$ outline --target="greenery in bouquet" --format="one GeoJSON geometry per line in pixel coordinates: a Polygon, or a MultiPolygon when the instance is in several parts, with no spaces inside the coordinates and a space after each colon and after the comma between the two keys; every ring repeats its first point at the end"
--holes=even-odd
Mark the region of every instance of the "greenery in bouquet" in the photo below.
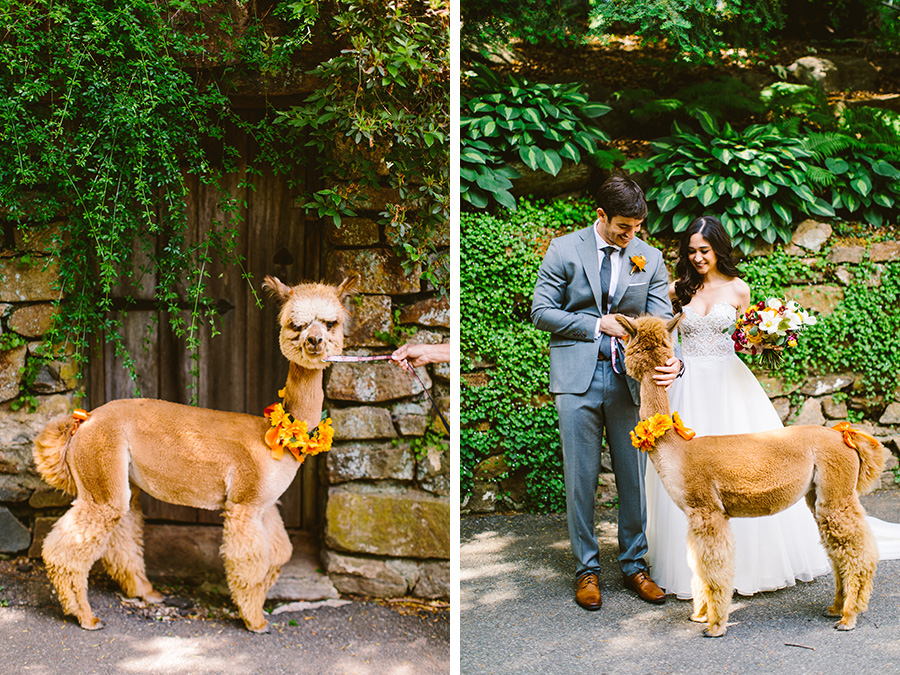
{"type": "Polygon", "coordinates": [[[751,305],[737,321],[732,337],[736,352],[759,356],[763,366],[772,368],[780,364],[784,350],[796,347],[799,343],[799,335],[806,327],[816,324],[816,318],[794,301],[783,301],[778,298],[770,298],[751,305]]]}

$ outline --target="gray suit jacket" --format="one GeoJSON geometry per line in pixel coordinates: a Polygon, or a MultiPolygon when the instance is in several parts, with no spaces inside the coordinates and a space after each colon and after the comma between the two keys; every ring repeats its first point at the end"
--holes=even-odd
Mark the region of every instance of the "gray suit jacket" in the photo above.
{"type": "MultiPolygon", "coordinates": [[[[602,296],[596,240],[591,226],[551,241],[538,274],[533,300],[531,317],[536,328],[550,332],[550,392],[581,394],[589,389],[599,352],[599,340],[595,341],[594,336],[602,296]]],[[[668,295],[668,274],[660,252],[635,237],[624,251],[615,294],[610,304],[610,312],[636,317],[646,313],[671,319],[672,308],[668,295]],[[643,271],[632,272],[631,256],[642,255],[647,259],[643,271]]],[[[635,404],[639,404],[640,384],[629,377],[628,384],[635,404]]]]}

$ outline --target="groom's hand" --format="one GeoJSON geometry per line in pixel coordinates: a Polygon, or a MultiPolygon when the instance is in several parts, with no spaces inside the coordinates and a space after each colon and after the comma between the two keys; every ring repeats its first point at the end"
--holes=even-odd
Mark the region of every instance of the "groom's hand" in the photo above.
{"type": "Polygon", "coordinates": [[[616,318],[620,314],[605,314],[600,319],[600,332],[620,339],[627,337],[627,334],[622,325],[618,322],[616,318]]]}
{"type": "Polygon", "coordinates": [[[670,357],[664,366],[660,366],[654,367],[657,373],[652,376],[658,386],[664,387],[667,391],[674,382],[682,368],[681,361],[674,357],[670,357]]]}

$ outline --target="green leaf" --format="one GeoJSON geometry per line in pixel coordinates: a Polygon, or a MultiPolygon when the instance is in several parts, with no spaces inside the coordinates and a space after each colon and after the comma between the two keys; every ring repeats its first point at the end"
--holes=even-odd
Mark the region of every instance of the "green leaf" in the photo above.
{"type": "Polygon", "coordinates": [[[745,197],[741,201],[741,207],[744,214],[751,217],[755,216],[759,213],[760,207],[760,202],[749,197],[745,197]]]}
{"type": "Polygon", "coordinates": [[[872,207],[866,209],[864,216],[866,221],[871,225],[877,227],[881,227],[883,223],[883,217],[880,211],[872,207]]]}
{"type": "Polygon", "coordinates": [[[895,200],[887,194],[877,192],[873,194],[873,201],[880,206],[887,208],[893,208],[895,204],[895,200]]]}
{"type": "Polygon", "coordinates": [[[711,149],[711,154],[724,165],[728,165],[732,159],[732,155],[731,151],[727,148],[723,147],[715,147],[711,149]]]}
{"type": "Polygon", "coordinates": [[[519,151],[519,157],[528,167],[535,171],[539,169],[540,164],[543,154],[540,149],[535,146],[520,146],[519,151]]]}
{"type": "Polygon", "coordinates": [[[797,185],[789,185],[790,189],[804,202],[815,202],[815,196],[809,187],[803,184],[797,185]]]}
{"type": "Polygon", "coordinates": [[[734,199],[740,199],[745,193],[745,189],[740,182],[733,178],[726,178],[726,189],[729,195],[734,199]]]}
{"type": "Polygon", "coordinates": [[[764,197],[769,197],[773,195],[777,192],[777,187],[771,183],[767,180],[763,180],[756,186],[764,197]]]}
{"type": "Polygon", "coordinates": [[[684,196],[690,198],[695,197],[700,186],[697,180],[690,178],[677,184],[675,189],[684,196]]]}
{"type": "Polygon", "coordinates": [[[864,197],[867,197],[872,188],[871,181],[868,176],[863,174],[864,175],[857,175],[849,181],[849,186],[859,194],[864,197]]]}
{"type": "Polygon", "coordinates": [[[538,163],[541,168],[555,176],[559,173],[563,165],[563,161],[557,151],[552,149],[548,149],[543,151],[538,150],[539,154],[538,163]]]}
{"type": "Polygon", "coordinates": [[[714,188],[709,183],[700,187],[697,193],[697,198],[705,208],[714,203],[718,200],[719,196],[714,188]]]}
{"type": "Polygon", "coordinates": [[[693,219],[691,213],[686,211],[680,211],[672,216],[673,230],[677,233],[686,230],[688,226],[693,219]]]}
{"type": "Polygon", "coordinates": [[[463,199],[464,199],[470,203],[475,207],[481,209],[485,208],[488,204],[488,200],[484,193],[479,190],[470,189],[461,195],[463,199]]]}
{"type": "Polygon", "coordinates": [[[581,162],[581,155],[577,146],[570,142],[566,142],[560,150],[559,152],[562,157],[570,160],[576,163],[576,164],[581,162]]]}
{"type": "Polygon", "coordinates": [[[780,218],[783,223],[790,225],[792,222],[792,217],[790,209],[777,201],[773,201],[771,206],[776,215],[780,218]]]}
{"type": "Polygon", "coordinates": [[[727,212],[720,215],[720,221],[730,238],[734,239],[735,234],[737,233],[737,229],[735,224],[731,216],[727,212]]]}
{"type": "Polygon", "coordinates": [[[511,211],[516,211],[517,206],[515,198],[507,190],[499,190],[493,194],[495,200],[500,204],[511,211]]]}
{"type": "Polygon", "coordinates": [[[663,213],[670,211],[677,206],[683,201],[684,197],[683,195],[679,194],[671,187],[666,187],[661,189],[656,203],[659,210],[663,213]]]}
{"type": "Polygon", "coordinates": [[[594,118],[599,117],[606,114],[613,109],[609,106],[598,103],[590,103],[580,106],[579,111],[587,117],[594,118]]]}
{"type": "Polygon", "coordinates": [[[900,172],[895,167],[885,160],[878,160],[872,163],[872,168],[873,172],[879,175],[894,179],[900,178],[900,172]]]}
{"type": "Polygon", "coordinates": [[[807,204],[807,206],[810,212],[816,215],[829,217],[833,217],[835,215],[834,210],[830,204],[821,198],[816,198],[807,204]]]}
{"type": "Polygon", "coordinates": [[[546,128],[546,126],[543,122],[542,118],[536,109],[532,108],[526,108],[522,110],[521,115],[522,119],[540,126],[542,130],[546,128]]]}
{"type": "Polygon", "coordinates": [[[826,158],[824,163],[826,168],[836,175],[840,175],[846,172],[849,168],[849,164],[842,159],[831,157],[826,158]]]}

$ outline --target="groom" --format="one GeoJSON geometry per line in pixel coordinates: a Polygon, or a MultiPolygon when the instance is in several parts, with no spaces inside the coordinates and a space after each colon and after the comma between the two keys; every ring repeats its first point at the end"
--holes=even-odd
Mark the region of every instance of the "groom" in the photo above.
{"type": "MultiPolygon", "coordinates": [[[[535,288],[531,316],[536,328],[550,332],[550,388],[556,399],[564,463],[567,516],[572,551],[576,559],[576,602],[588,611],[601,608],[599,549],[594,528],[595,497],[600,473],[601,438],[605,430],[611,454],[619,501],[618,527],[619,561],[625,586],[635,591],[642,600],[661,605],[666,596],[651,578],[644,557],[647,552],[645,492],[643,478],[647,457],[631,444],[630,432],[639,421],[639,384],[625,375],[622,342],[625,332],[615,318],[617,313],[635,317],[646,313],[670,318],[673,312],[668,296],[668,274],[660,252],[635,237],[648,213],[642,189],[630,179],[615,175],[602,184],[598,196],[597,221],[589,227],[552,240],[544,257],[535,288]]],[[[669,386],[680,373],[681,362],[673,357],[655,378],[660,386],[669,386]]]]}

